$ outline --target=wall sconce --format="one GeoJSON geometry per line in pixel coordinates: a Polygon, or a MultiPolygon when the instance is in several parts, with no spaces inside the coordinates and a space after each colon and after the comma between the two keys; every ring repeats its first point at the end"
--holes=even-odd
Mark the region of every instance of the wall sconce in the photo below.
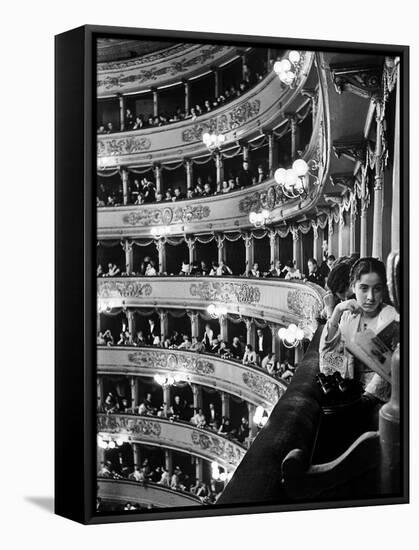
{"type": "Polygon", "coordinates": [[[216,319],[221,317],[227,315],[227,308],[224,306],[218,306],[214,304],[210,304],[207,308],[207,311],[212,318],[216,319]]]}
{"type": "Polygon", "coordinates": [[[221,134],[211,133],[209,133],[208,132],[203,134],[202,139],[203,142],[210,151],[213,151],[220,148],[221,146],[225,141],[225,135],[221,134]]]}
{"type": "Polygon", "coordinates": [[[303,53],[295,50],[289,51],[288,57],[286,57],[281,60],[275,62],[273,68],[274,71],[282,82],[291,88],[295,88],[297,83],[299,73],[301,69],[302,63],[304,58],[303,53]]]}
{"type": "Polygon", "coordinates": [[[250,223],[256,227],[262,227],[267,223],[269,223],[269,217],[270,213],[268,210],[264,209],[260,212],[255,212],[253,211],[249,213],[249,219],[250,223]]]}
{"type": "Polygon", "coordinates": [[[319,185],[319,177],[310,170],[319,170],[319,163],[313,159],[308,163],[303,159],[297,159],[292,163],[292,168],[288,169],[280,168],[275,171],[274,176],[275,181],[280,185],[283,192],[286,197],[291,199],[299,197],[306,193],[311,178],[311,183],[314,185],[319,185]]]}

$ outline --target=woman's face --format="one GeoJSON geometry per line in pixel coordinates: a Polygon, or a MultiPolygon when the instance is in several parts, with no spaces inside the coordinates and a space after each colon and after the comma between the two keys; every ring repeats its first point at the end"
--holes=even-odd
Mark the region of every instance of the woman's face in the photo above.
{"type": "Polygon", "coordinates": [[[368,273],[362,275],[360,279],[355,284],[353,288],[355,295],[357,301],[364,313],[371,316],[377,314],[378,310],[384,299],[384,285],[380,277],[377,273],[368,273]]]}

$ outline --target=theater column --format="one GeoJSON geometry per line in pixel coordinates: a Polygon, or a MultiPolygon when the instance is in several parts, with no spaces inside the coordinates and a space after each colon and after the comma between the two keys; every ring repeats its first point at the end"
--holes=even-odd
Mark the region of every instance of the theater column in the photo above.
{"type": "Polygon", "coordinates": [[[173,472],[173,461],[172,454],[171,450],[167,450],[166,448],[165,453],[165,467],[169,474],[171,476],[173,472]]]}
{"type": "Polygon", "coordinates": [[[301,235],[298,229],[294,227],[293,229],[292,227],[293,247],[293,258],[296,263],[296,268],[302,271],[303,267],[302,262],[302,242],[301,235]]]}
{"type": "Polygon", "coordinates": [[[368,207],[368,203],[367,199],[361,198],[361,205],[360,228],[360,257],[364,257],[368,256],[367,247],[368,242],[367,227],[368,207]]]}
{"type": "Polygon", "coordinates": [[[320,233],[319,229],[320,229],[318,224],[317,222],[313,220],[312,222],[313,234],[313,257],[318,263],[320,265],[322,261],[322,241],[319,234],[320,233]]]}
{"type": "Polygon", "coordinates": [[[295,114],[287,115],[290,122],[291,130],[291,158],[293,162],[298,156],[297,154],[299,145],[299,135],[298,118],[295,114]]]}
{"type": "Polygon", "coordinates": [[[187,311],[187,314],[190,319],[191,323],[191,338],[195,337],[199,340],[199,320],[198,313],[193,311],[187,311]]]}
{"type": "Polygon", "coordinates": [[[349,253],[352,254],[357,252],[356,243],[356,197],[354,193],[351,196],[351,204],[349,212],[349,253]]]}
{"type": "Polygon", "coordinates": [[[227,343],[228,341],[228,320],[227,315],[221,315],[219,319],[220,327],[220,333],[223,340],[227,343]]]}
{"type": "Polygon", "coordinates": [[[245,246],[245,254],[246,252],[245,260],[246,266],[245,270],[245,274],[246,274],[252,269],[254,261],[254,240],[253,235],[249,234],[248,234],[244,236],[245,246]]]}
{"type": "Polygon", "coordinates": [[[137,378],[133,376],[134,377],[130,377],[130,381],[131,401],[131,407],[134,413],[134,409],[138,407],[139,405],[138,395],[138,391],[137,378]]]}
{"type": "Polygon", "coordinates": [[[128,239],[125,239],[122,244],[123,250],[124,248],[125,258],[125,271],[127,275],[131,275],[133,270],[133,244],[128,241],[128,239]]]}
{"type": "Polygon", "coordinates": [[[119,111],[120,127],[120,131],[124,131],[125,127],[125,122],[124,118],[125,110],[125,99],[123,95],[122,94],[118,94],[119,106],[119,111]]]}
{"type": "Polygon", "coordinates": [[[217,151],[215,156],[216,172],[216,178],[217,190],[221,190],[222,182],[224,178],[224,172],[222,156],[220,151],[217,151]]]}
{"type": "Polygon", "coordinates": [[[156,88],[151,88],[151,89],[153,96],[153,116],[156,117],[159,115],[159,107],[158,96],[158,92],[156,88]]]}
{"type": "Polygon", "coordinates": [[[329,214],[328,217],[328,255],[335,255],[337,258],[337,252],[334,248],[334,219],[333,214],[329,214]]]}
{"type": "Polygon", "coordinates": [[[392,186],[392,200],[391,223],[391,250],[396,251],[400,249],[400,165],[400,92],[399,63],[395,69],[397,72],[396,76],[397,80],[396,87],[395,110],[394,133],[393,163],[392,186]]]}
{"type": "Polygon", "coordinates": [[[375,102],[376,108],[376,147],[374,156],[375,160],[374,196],[373,227],[373,235],[372,256],[381,259],[382,257],[382,249],[383,233],[382,229],[383,219],[383,156],[385,152],[383,149],[383,128],[384,106],[383,101],[379,100],[375,102]]]}
{"type": "Polygon", "coordinates": [[[245,320],[247,334],[246,343],[252,345],[254,350],[255,348],[256,332],[256,328],[252,319],[251,320],[250,318],[245,320]]]}
{"type": "Polygon", "coordinates": [[[157,247],[158,255],[159,273],[161,274],[166,273],[166,246],[165,242],[162,238],[155,240],[156,249],[157,247]]]}
{"type": "Polygon", "coordinates": [[[273,177],[275,170],[278,165],[278,149],[276,146],[274,133],[270,132],[268,135],[268,161],[269,177],[273,177]]]}
{"type": "Polygon", "coordinates": [[[141,466],[141,451],[140,446],[138,443],[134,443],[132,444],[133,452],[133,458],[134,466],[142,467],[141,466]]]}
{"type": "Polygon", "coordinates": [[[225,392],[221,392],[221,411],[222,417],[230,418],[230,401],[229,394],[225,392]]]}
{"type": "Polygon", "coordinates": [[[241,55],[242,65],[242,79],[243,81],[248,82],[249,80],[249,71],[247,63],[247,55],[248,54],[244,53],[241,55]]]}
{"type": "Polygon", "coordinates": [[[187,185],[187,189],[190,190],[193,188],[193,165],[191,159],[185,159],[186,179],[187,185]]]}
{"type": "Polygon", "coordinates": [[[128,172],[124,167],[121,171],[121,175],[123,192],[123,205],[127,205],[129,201],[129,189],[128,172]]]}
{"type": "Polygon", "coordinates": [[[243,162],[249,162],[249,147],[247,144],[243,144],[242,146],[242,150],[243,162]]]}
{"type": "Polygon", "coordinates": [[[128,330],[131,335],[132,339],[136,333],[135,320],[135,315],[133,310],[128,309],[126,313],[127,317],[128,326],[128,330]]]}
{"type": "Polygon", "coordinates": [[[163,401],[166,405],[166,409],[169,410],[172,404],[172,400],[171,387],[168,385],[164,385],[163,388],[163,401]]]}
{"type": "Polygon", "coordinates": [[[101,313],[98,307],[96,318],[97,316],[97,334],[98,336],[101,331],[101,313]]]}
{"type": "Polygon", "coordinates": [[[201,408],[202,408],[202,388],[198,385],[196,384],[192,384],[193,404],[193,408],[197,410],[201,408]]]}
{"type": "Polygon", "coordinates": [[[159,163],[155,163],[154,166],[154,172],[156,188],[156,193],[161,193],[162,181],[162,171],[161,166],[159,163]]]}
{"type": "Polygon", "coordinates": [[[182,80],[184,87],[184,107],[185,115],[189,114],[190,108],[190,86],[188,81],[186,80],[182,80]]]}
{"type": "Polygon", "coordinates": [[[188,247],[189,253],[189,264],[191,264],[195,261],[196,257],[196,251],[195,238],[191,238],[185,237],[185,241],[188,247]]]}
{"type": "Polygon", "coordinates": [[[275,231],[270,231],[269,233],[270,247],[270,263],[274,266],[276,261],[279,259],[279,251],[278,240],[277,235],[275,231]]]}
{"type": "Polygon", "coordinates": [[[97,378],[97,411],[102,411],[103,399],[103,380],[102,376],[98,375],[97,378]]]}
{"type": "Polygon", "coordinates": [[[203,459],[199,457],[195,457],[195,473],[196,479],[202,482],[204,479],[204,464],[203,459]]]}
{"type": "Polygon", "coordinates": [[[164,340],[168,337],[168,315],[167,311],[160,310],[159,313],[160,323],[160,327],[161,341],[163,344],[164,340]]]}
{"type": "Polygon", "coordinates": [[[225,251],[224,242],[225,238],[224,235],[218,234],[217,233],[216,238],[218,253],[218,262],[219,264],[222,260],[224,263],[225,259],[225,251]]]}
{"type": "Polygon", "coordinates": [[[272,339],[272,351],[275,356],[276,361],[281,362],[281,343],[280,339],[278,335],[278,330],[279,328],[277,324],[275,324],[269,323],[269,327],[271,331],[272,339]]]}

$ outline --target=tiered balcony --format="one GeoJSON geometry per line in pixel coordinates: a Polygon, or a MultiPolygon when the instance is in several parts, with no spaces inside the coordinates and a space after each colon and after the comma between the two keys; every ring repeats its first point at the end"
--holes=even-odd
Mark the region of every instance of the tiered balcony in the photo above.
{"type": "Polygon", "coordinates": [[[138,443],[142,445],[149,445],[186,453],[210,461],[216,461],[228,472],[234,471],[246,453],[246,448],[240,444],[232,441],[214,431],[198,428],[189,423],[183,422],[175,422],[157,417],[128,415],[124,414],[97,414],[97,431],[99,436],[107,438],[111,437],[122,438],[131,443],[138,443]]]}
{"type": "Polygon", "coordinates": [[[224,359],[216,355],[202,354],[180,350],[170,350],[158,348],[116,347],[99,347],[97,354],[97,375],[119,375],[152,377],[156,374],[166,375],[170,373],[178,373],[191,384],[198,384],[202,386],[217,388],[217,390],[231,394],[257,406],[261,406],[270,411],[288,387],[283,381],[275,378],[259,367],[244,366],[240,362],[224,359]]]}
{"type": "Polygon", "coordinates": [[[133,481],[98,478],[97,482],[98,490],[98,496],[107,503],[124,504],[128,502],[139,502],[143,505],[151,505],[158,508],[193,506],[197,506],[202,505],[201,500],[193,494],[183,491],[176,491],[164,486],[154,483],[149,482],[144,485],[133,481]]]}

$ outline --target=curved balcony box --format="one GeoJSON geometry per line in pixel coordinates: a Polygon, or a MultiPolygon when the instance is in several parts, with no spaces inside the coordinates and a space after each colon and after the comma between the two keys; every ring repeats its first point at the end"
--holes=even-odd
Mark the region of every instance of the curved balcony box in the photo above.
{"type": "Polygon", "coordinates": [[[199,354],[182,350],[171,350],[156,348],[119,347],[98,347],[97,356],[97,374],[119,374],[152,377],[156,374],[178,373],[183,375],[183,379],[192,384],[214,387],[218,390],[232,394],[256,405],[260,405],[270,411],[286,390],[287,386],[283,381],[276,379],[263,370],[256,367],[245,366],[240,363],[223,359],[215,355],[199,354]]]}
{"type": "Polygon", "coordinates": [[[304,327],[307,337],[311,338],[317,327],[317,319],[322,308],[322,297],[325,291],[315,284],[284,280],[247,278],[166,277],[142,277],[128,278],[97,279],[98,305],[100,311],[115,307],[159,307],[204,310],[212,303],[225,305],[227,313],[257,318],[287,326],[291,323],[300,324],[304,327]]]}
{"type": "Polygon", "coordinates": [[[128,502],[134,503],[138,502],[144,505],[152,504],[153,506],[165,508],[168,507],[191,506],[202,506],[201,500],[194,495],[183,491],[176,491],[158,484],[149,482],[145,485],[133,481],[106,479],[97,479],[98,495],[103,501],[108,502],[124,504],[128,502]]]}
{"type": "Polygon", "coordinates": [[[181,83],[183,79],[194,77],[208,73],[211,66],[217,67],[235,59],[238,55],[238,48],[219,44],[208,45],[186,44],[181,44],[130,60],[99,63],[97,67],[97,98],[115,96],[119,94],[130,94],[155,88],[181,83]]]}
{"type": "Polygon", "coordinates": [[[271,128],[279,126],[284,119],[284,112],[297,112],[308,99],[300,94],[312,64],[313,54],[306,54],[299,84],[295,89],[284,86],[273,71],[257,85],[239,98],[226,105],[199,117],[195,121],[187,120],[155,128],[97,136],[98,169],[129,165],[142,166],[149,166],[156,162],[176,162],[185,157],[191,158],[208,155],[208,150],[202,141],[202,135],[206,132],[216,131],[225,135],[225,147],[241,139],[250,139],[271,128]]]}
{"type": "Polygon", "coordinates": [[[97,432],[103,437],[113,436],[122,438],[131,442],[160,447],[190,454],[211,461],[216,461],[229,472],[235,470],[247,451],[243,446],[230,440],[212,431],[197,428],[188,423],[174,422],[156,417],[128,415],[115,415],[97,414],[97,432]]]}

